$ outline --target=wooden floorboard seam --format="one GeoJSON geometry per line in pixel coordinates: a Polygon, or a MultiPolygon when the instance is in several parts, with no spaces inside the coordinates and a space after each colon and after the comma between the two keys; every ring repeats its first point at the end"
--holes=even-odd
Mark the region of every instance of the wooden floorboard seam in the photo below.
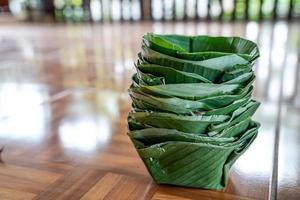
{"type": "MultiPolygon", "coordinates": [[[[287,62],[287,52],[289,51],[285,51],[285,56],[282,64],[281,67],[280,81],[279,85],[280,85],[279,91],[278,108],[276,117],[275,132],[274,142],[273,157],[273,162],[271,178],[270,182],[269,195],[269,200],[277,200],[278,182],[278,171],[279,151],[280,133],[282,117],[283,97],[283,83],[284,77],[285,67],[284,67],[287,62]]],[[[288,47],[288,43],[286,40],[285,46],[288,47]]]]}

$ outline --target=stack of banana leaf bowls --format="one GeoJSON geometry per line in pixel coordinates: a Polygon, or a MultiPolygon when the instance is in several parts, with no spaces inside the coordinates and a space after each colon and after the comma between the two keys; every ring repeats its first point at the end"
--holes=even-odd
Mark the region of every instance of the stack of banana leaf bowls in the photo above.
{"type": "Polygon", "coordinates": [[[149,33],[143,36],[142,48],[135,65],[137,73],[133,75],[133,82],[129,90],[132,101],[132,110],[128,116],[129,136],[150,174],[157,183],[209,189],[221,189],[225,187],[228,181],[229,171],[234,162],[245,152],[257,136],[259,123],[250,119],[260,104],[251,98],[255,76],[252,67],[255,61],[259,56],[259,51],[257,46],[254,42],[238,37],[185,36],[181,35],[160,35],[149,33]]]}

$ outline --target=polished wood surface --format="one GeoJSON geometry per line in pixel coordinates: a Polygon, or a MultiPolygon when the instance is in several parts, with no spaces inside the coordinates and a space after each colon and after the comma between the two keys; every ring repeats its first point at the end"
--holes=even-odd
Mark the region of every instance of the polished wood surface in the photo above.
{"type": "Polygon", "coordinates": [[[0,25],[0,148],[4,147],[1,157],[0,170],[0,199],[8,200],[23,199],[65,200],[124,199],[258,199],[276,198],[284,200],[300,199],[300,140],[299,133],[300,109],[300,72],[300,24],[283,22],[273,23],[203,23],[181,23],[119,23],[96,25],[32,24],[8,23],[0,25]],[[255,68],[257,78],[255,85],[254,97],[263,103],[254,118],[263,124],[256,140],[246,153],[237,161],[231,170],[229,184],[223,191],[215,191],[168,186],[155,184],[137,154],[127,135],[126,117],[130,109],[130,99],[127,92],[134,70],[133,63],[140,48],[142,34],[152,31],[159,33],[201,34],[222,35],[239,35],[258,42],[261,50],[261,56],[255,68]]]}

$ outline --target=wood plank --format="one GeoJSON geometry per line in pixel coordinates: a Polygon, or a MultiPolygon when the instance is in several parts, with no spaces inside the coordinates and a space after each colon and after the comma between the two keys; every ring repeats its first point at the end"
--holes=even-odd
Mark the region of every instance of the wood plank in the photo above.
{"type": "Polygon", "coordinates": [[[103,176],[103,172],[89,169],[79,168],[75,168],[52,184],[44,191],[38,194],[35,198],[35,200],[41,200],[45,199],[54,200],[77,199],[80,199],[98,180],[103,176]]]}
{"type": "Polygon", "coordinates": [[[173,200],[191,200],[191,198],[180,197],[175,195],[161,193],[157,192],[158,193],[155,193],[152,199],[153,200],[166,200],[164,199],[173,200]]]}
{"type": "Polygon", "coordinates": [[[48,184],[54,181],[59,177],[60,177],[60,174],[39,170],[30,168],[23,167],[11,165],[0,164],[0,174],[3,175],[14,177],[18,177],[24,179],[24,180],[28,180],[41,184],[48,184]]]}
{"type": "Polygon", "coordinates": [[[278,186],[277,197],[279,200],[283,200],[287,199],[291,200],[295,200],[299,199],[300,195],[300,142],[300,134],[299,136],[300,128],[300,109],[289,105],[284,105],[283,109],[282,118],[282,125],[280,135],[279,151],[278,160],[278,186]]]}
{"type": "Polygon", "coordinates": [[[112,173],[107,173],[102,179],[97,182],[95,186],[90,189],[80,200],[109,199],[113,200],[116,199],[126,199],[130,200],[141,199],[145,199],[153,186],[152,185],[150,180],[135,178],[118,174],[112,173]]]}
{"type": "Polygon", "coordinates": [[[91,166],[94,166],[104,170],[111,169],[124,171],[125,173],[129,173],[143,175],[148,175],[146,168],[143,163],[138,157],[138,155],[137,154],[134,158],[132,157],[124,156],[115,154],[107,153],[103,153],[99,156],[94,156],[84,159],[82,159],[81,163],[91,166]]]}
{"type": "Polygon", "coordinates": [[[59,178],[61,175],[56,173],[40,170],[27,167],[23,167],[14,165],[6,165],[2,163],[0,163],[0,187],[6,187],[4,188],[14,189],[26,192],[35,193],[41,192],[44,189],[49,185],[59,178]]]}
{"type": "Polygon", "coordinates": [[[165,197],[173,199],[198,199],[209,200],[213,199],[220,200],[218,199],[233,200],[247,200],[252,199],[254,198],[242,197],[244,196],[234,195],[228,194],[223,191],[202,190],[180,187],[164,186],[160,186],[153,197],[153,199],[162,199],[165,197]]]}
{"type": "Polygon", "coordinates": [[[120,175],[115,174],[111,173],[108,173],[100,180],[96,183],[96,185],[91,188],[81,199],[82,200],[88,200],[99,199],[103,199],[116,184],[121,180],[122,176],[120,175]]]}
{"type": "Polygon", "coordinates": [[[30,200],[34,198],[35,196],[35,194],[27,192],[24,192],[16,190],[0,187],[0,199],[7,200],[30,200]]]}

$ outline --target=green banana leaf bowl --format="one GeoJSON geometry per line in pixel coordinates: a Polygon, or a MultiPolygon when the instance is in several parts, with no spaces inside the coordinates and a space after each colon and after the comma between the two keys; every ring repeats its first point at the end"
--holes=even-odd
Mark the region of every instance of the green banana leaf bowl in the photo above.
{"type": "Polygon", "coordinates": [[[221,189],[225,187],[228,181],[229,170],[236,160],[245,152],[256,137],[259,124],[256,122],[248,120],[248,124],[245,130],[240,129],[235,131],[235,137],[221,138],[223,137],[209,137],[202,135],[197,135],[189,134],[170,129],[160,129],[152,128],[129,132],[128,134],[135,146],[138,153],[154,180],[159,184],[166,184],[190,187],[210,189],[221,189]]]}
{"type": "Polygon", "coordinates": [[[187,115],[180,115],[168,113],[140,111],[136,112],[130,112],[128,116],[128,122],[130,131],[151,127],[158,128],[175,129],[179,131],[190,133],[199,134],[204,134],[208,132],[212,135],[214,135],[229,127],[230,127],[252,116],[255,112],[259,105],[259,103],[251,99],[246,105],[240,107],[231,113],[227,115],[187,115]]]}
{"type": "Polygon", "coordinates": [[[142,51],[139,57],[138,63],[145,64],[151,64],[164,66],[175,69],[175,70],[189,73],[193,73],[206,78],[208,80],[214,83],[219,83],[217,82],[223,78],[220,77],[224,76],[224,73],[227,74],[234,71],[238,69],[251,69],[253,64],[241,57],[235,54],[214,58],[209,59],[201,61],[193,61],[169,56],[155,51],[144,46],[142,46],[142,51]]]}
{"type": "Polygon", "coordinates": [[[143,44],[148,47],[152,49],[167,55],[185,59],[194,60],[202,60],[235,54],[249,61],[252,61],[259,57],[259,51],[257,46],[254,42],[238,37],[224,37],[198,36],[170,35],[162,35],[151,33],[147,33],[143,38],[143,44]]]}
{"type": "Polygon", "coordinates": [[[132,109],[127,118],[129,131],[128,135],[152,177],[159,184],[168,184],[180,186],[220,190],[225,187],[228,181],[229,171],[234,162],[245,152],[257,136],[260,124],[250,119],[261,103],[251,99],[255,75],[252,69],[254,62],[259,56],[259,51],[257,46],[254,42],[238,37],[185,36],[181,35],[162,35],[147,33],[143,38],[140,52],[135,66],[136,72],[132,77],[132,83],[129,89],[129,94],[132,101],[132,109]]]}
{"type": "MultiPolygon", "coordinates": [[[[136,66],[137,74],[134,79],[141,83],[145,85],[158,85],[165,84],[188,83],[213,83],[201,75],[183,71],[177,70],[173,68],[159,65],[149,64],[141,64],[137,63],[136,66]]],[[[238,68],[233,71],[225,72],[220,79],[219,84],[245,84],[255,76],[251,68],[238,68]]]]}

